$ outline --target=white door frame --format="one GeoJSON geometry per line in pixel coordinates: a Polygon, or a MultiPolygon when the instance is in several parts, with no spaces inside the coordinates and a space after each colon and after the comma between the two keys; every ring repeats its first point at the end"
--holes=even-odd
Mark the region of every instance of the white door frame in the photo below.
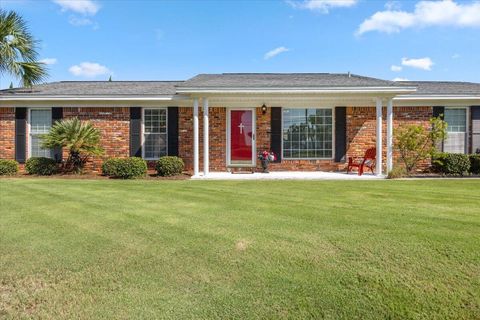
{"type": "Polygon", "coordinates": [[[257,161],[256,152],[256,108],[227,108],[226,113],[227,113],[226,122],[227,120],[226,126],[227,130],[226,131],[226,141],[227,139],[226,148],[226,161],[227,167],[256,167],[256,159],[257,161]],[[252,162],[249,164],[231,164],[231,145],[230,141],[231,129],[231,111],[245,111],[248,110],[252,112],[252,162]]]}

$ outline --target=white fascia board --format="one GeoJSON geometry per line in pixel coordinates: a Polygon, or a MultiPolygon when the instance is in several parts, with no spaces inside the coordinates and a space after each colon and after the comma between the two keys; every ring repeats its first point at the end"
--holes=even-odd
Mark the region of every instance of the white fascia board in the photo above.
{"type": "Polygon", "coordinates": [[[405,96],[397,96],[392,100],[397,101],[407,101],[418,100],[422,101],[429,100],[478,100],[480,99],[480,95],[467,95],[469,96],[461,95],[409,95],[405,96]]]}
{"type": "Polygon", "coordinates": [[[92,96],[69,96],[53,95],[49,96],[45,95],[39,96],[35,96],[0,96],[0,101],[169,101],[188,100],[190,97],[173,95],[157,96],[92,96]]]}
{"type": "Polygon", "coordinates": [[[177,88],[177,92],[187,94],[191,93],[196,94],[222,94],[229,93],[233,94],[238,93],[311,93],[399,93],[412,93],[417,91],[416,87],[336,87],[314,88],[217,88],[211,87],[213,88],[177,88]]]}

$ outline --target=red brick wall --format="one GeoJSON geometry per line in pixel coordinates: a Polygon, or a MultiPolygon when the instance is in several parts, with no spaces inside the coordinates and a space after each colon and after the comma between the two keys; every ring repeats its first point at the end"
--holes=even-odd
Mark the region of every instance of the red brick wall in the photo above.
{"type": "MultiPolygon", "coordinates": [[[[101,170],[101,164],[104,159],[111,157],[129,157],[129,135],[130,115],[129,108],[125,107],[69,107],[63,109],[63,117],[66,119],[76,117],[82,120],[88,120],[97,128],[101,130],[101,145],[105,152],[103,156],[92,158],[87,165],[87,168],[97,172],[101,170]]],[[[64,152],[64,158],[68,155],[64,152]]]]}
{"type": "Polygon", "coordinates": [[[0,159],[15,159],[15,112],[14,108],[5,108],[1,107],[0,110],[0,159]]]}
{"type": "MultiPolygon", "coordinates": [[[[376,111],[375,107],[347,107],[347,157],[362,157],[367,149],[376,145],[376,111]]],[[[432,107],[394,107],[394,134],[396,129],[402,125],[420,124],[429,129],[429,120],[433,115],[433,111],[432,107]]],[[[386,162],[386,108],[383,108],[383,148],[384,166],[386,162]]],[[[394,150],[394,164],[398,159],[398,152],[394,150]]]]}

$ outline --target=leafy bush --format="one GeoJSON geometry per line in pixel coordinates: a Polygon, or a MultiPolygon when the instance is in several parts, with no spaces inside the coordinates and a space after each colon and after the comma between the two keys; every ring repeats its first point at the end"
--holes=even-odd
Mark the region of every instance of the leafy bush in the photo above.
{"type": "Polygon", "coordinates": [[[453,153],[442,153],[437,155],[434,161],[434,168],[438,171],[445,174],[452,175],[463,175],[468,173],[470,168],[470,161],[469,156],[465,154],[453,153]]]}
{"type": "Polygon", "coordinates": [[[174,156],[164,156],[159,159],[156,164],[156,170],[159,176],[173,176],[178,175],[182,173],[184,169],[184,163],[182,159],[178,157],[174,156]]]}
{"type": "Polygon", "coordinates": [[[43,175],[51,175],[56,173],[58,169],[56,161],[54,159],[43,157],[32,157],[27,160],[25,165],[25,169],[28,174],[43,175]]]}
{"type": "Polygon", "coordinates": [[[446,138],[447,130],[447,123],[439,118],[432,118],[430,121],[430,128],[427,128],[421,125],[404,125],[399,128],[396,133],[396,146],[400,155],[400,159],[405,167],[407,173],[411,173],[423,160],[430,159],[438,153],[437,149],[437,145],[446,138]]]}
{"type": "Polygon", "coordinates": [[[470,162],[470,172],[473,174],[480,174],[480,154],[473,154],[469,156],[470,162]]]}
{"type": "Polygon", "coordinates": [[[13,175],[17,173],[18,171],[18,163],[14,160],[12,160],[0,159],[0,176],[3,175],[13,175]]]}
{"type": "Polygon", "coordinates": [[[102,174],[115,178],[130,179],[141,177],[146,175],[147,171],[147,166],[146,161],[140,158],[136,157],[131,157],[129,158],[115,158],[107,159],[102,165],[102,174]]]}
{"type": "Polygon", "coordinates": [[[388,179],[396,179],[401,178],[407,176],[407,174],[406,169],[402,166],[394,166],[392,170],[388,173],[387,178],[388,179]]]}

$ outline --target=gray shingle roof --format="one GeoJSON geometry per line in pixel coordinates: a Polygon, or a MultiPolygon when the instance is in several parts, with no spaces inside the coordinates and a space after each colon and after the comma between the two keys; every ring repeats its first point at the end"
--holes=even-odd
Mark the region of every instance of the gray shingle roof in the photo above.
{"type": "Polygon", "coordinates": [[[224,73],[222,74],[200,74],[178,85],[179,88],[207,88],[211,87],[230,88],[252,88],[256,87],[269,88],[322,87],[375,87],[404,86],[404,84],[396,82],[350,74],[316,73],[224,73]]]}
{"type": "Polygon", "coordinates": [[[35,85],[32,89],[28,88],[20,88],[0,90],[0,96],[53,96],[57,95],[66,96],[72,95],[77,96],[100,96],[147,95],[174,95],[176,92],[175,85],[181,84],[181,81],[93,81],[63,81],[59,82],[54,82],[45,84],[35,85]]]}
{"type": "Polygon", "coordinates": [[[465,82],[443,81],[403,81],[399,82],[408,86],[416,86],[418,91],[413,94],[415,95],[480,95],[480,83],[465,82]]]}

